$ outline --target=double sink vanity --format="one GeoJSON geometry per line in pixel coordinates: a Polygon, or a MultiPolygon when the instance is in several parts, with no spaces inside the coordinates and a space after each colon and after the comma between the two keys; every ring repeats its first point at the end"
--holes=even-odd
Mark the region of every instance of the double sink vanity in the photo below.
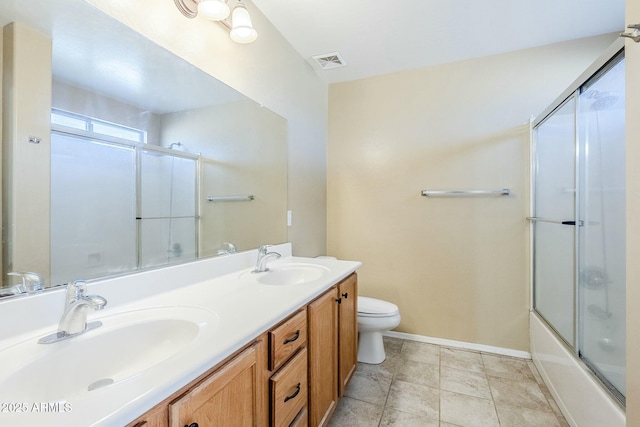
{"type": "Polygon", "coordinates": [[[255,250],[87,283],[87,293],[107,299],[103,310],[87,310],[87,320],[96,327],[68,338],[41,344],[40,339],[56,333],[68,296],[63,288],[0,301],[0,320],[3,324],[0,345],[0,425],[25,426],[198,426],[287,426],[326,425],[355,368],[357,355],[357,281],[355,273],[360,262],[292,257],[290,243],[272,247],[282,258],[265,261],[269,271],[252,273],[259,252],[255,250]]]}

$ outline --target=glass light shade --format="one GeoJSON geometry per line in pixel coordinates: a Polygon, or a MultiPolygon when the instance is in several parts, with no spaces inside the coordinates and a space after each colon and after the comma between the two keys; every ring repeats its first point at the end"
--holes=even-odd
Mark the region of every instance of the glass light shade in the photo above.
{"type": "Polygon", "coordinates": [[[225,19],[230,15],[230,10],[225,0],[200,0],[198,4],[198,13],[203,15],[207,19],[214,21],[220,21],[225,19]]]}
{"type": "Polygon", "coordinates": [[[253,26],[248,12],[246,8],[243,4],[239,4],[234,7],[232,14],[232,29],[230,33],[230,36],[232,40],[238,43],[250,43],[257,39],[257,33],[253,26]]]}

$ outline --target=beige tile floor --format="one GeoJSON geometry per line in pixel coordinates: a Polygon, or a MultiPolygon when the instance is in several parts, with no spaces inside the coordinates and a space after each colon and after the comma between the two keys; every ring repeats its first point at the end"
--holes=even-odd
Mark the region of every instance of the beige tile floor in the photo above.
{"type": "Polygon", "coordinates": [[[485,353],[461,350],[394,338],[384,337],[387,359],[380,365],[358,364],[358,368],[336,410],[329,427],[386,427],[390,426],[415,427],[569,427],[531,361],[485,353]]]}

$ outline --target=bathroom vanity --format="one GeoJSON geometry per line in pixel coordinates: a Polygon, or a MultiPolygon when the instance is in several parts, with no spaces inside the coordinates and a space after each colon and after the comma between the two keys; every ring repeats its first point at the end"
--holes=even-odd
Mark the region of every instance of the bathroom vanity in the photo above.
{"type": "Polygon", "coordinates": [[[102,295],[109,302],[103,312],[91,312],[88,320],[104,322],[101,327],[60,343],[46,345],[37,343],[38,338],[55,329],[62,307],[64,292],[54,291],[1,302],[0,317],[22,315],[25,324],[16,325],[16,334],[0,340],[0,364],[17,368],[0,376],[0,401],[15,403],[22,411],[0,412],[0,424],[14,425],[161,426],[318,426],[327,424],[345,387],[355,370],[357,355],[357,269],[361,264],[357,262],[292,257],[290,245],[280,245],[273,248],[284,255],[281,260],[269,262],[270,272],[251,274],[257,250],[87,284],[88,293],[102,295]],[[34,410],[34,404],[63,404],[49,413],[34,410]],[[41,318],[35,319],[27,315],[40,309],[41,318]],[[185,284],[176,288],[175,280],[180,280],[185,284]],[[69,367],[62,361],[71,358],[69,367]]]}
{"type": "Polygon", "coordinates": [[[357,360],[357,297],[357,275],[353,273],[265,333],[187,386],[181,389],[127,426],[133,427],[196,426],[322,426],[327,425],[340,397],[355,371],[357,360]]]}

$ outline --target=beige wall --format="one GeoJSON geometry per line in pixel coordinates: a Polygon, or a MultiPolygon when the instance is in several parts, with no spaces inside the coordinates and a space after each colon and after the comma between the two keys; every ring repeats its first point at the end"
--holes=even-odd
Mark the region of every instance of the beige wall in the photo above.
{"type": "Polygon", "coordinates": [[[4,246],[3,261],[4,272],[13,271],[35,271],[41,274],[48,285],[50,274],[49,222],[50,212],[50,122],[51,100],[51,38],[22,24],[13,23],[4,27],[3,54],[3,130],[2,134],[3,182],[3,241],[8,243],[4,246]],[[41,138],[40,144],[29,143],[30,136],[41,138]],[[14,169],[14,164],[23,165],[14,169]]]}
{"type": "Polygon", "coordinates": [[[192,152],[202,153],[200,191],[199,256],[212,256],[217,254],[217,250],[223,249],[223,242],[232,242],[240,251],[258,247],[265,242],[276,244],[287,241],[286,213],[287,205],[287,164],[286,121],[281,117],[249,100],[239,102],[170,114],[161,115],[162,146],[166,147],[173,142],[180,141],[192,152]],[[208,196],[228,196],[232,195],[255,195],[255,200],[248,202],[205,202],[208,196]],[[252,126],[242,126],[248,122],[252,126]]]}
{"type": "Polygon", "coordinates": [[[326,237],[326,161],[327,85],[320,80],[311,67],[288,43],[251,2],[245,2],[250,11],[253,23],[259,33],[257,41],[249,45],[239,45],[229,40],[228,31],[221,26],[198,18],[190,20],[181,15],[172,1],[160,0],[147,0],[143,2],[135,2],[128,0],[86,0],[107,13],[227,84],[287,119],[289,167],[288,172],[289,209],[293,210],[293,226],[289,228],[289,239],[293,244],[294,254],[304,256],[313,256],[325,253],[326,237]]]}
{"type": "MultiPolygon", "coordinates": [[[[632,427],[640,426],[640,334],[637,329],[640,324],[640,265],[640,225],[638,221],[640,217],[640,146],[638,142],[640,134],[640,81],[637,77],[640,73],[640,44],[627,39],[626,44],[626,135],[627,213],[627,311],[627,394],[626,398],[627,418],[627,426],[632,427]]],[[[626,21],[627,25],[640,23],[640,3],[636,0],[627,0],[626,21]]]]}
{"type": "Polygon", "coordinates": [[[329,86],[328,201],[328,253],[340,258],[361,260],[360,293],[393,301],[400,307],[402,322],[398,330],[410,333],[528,351],[528,242],[529,158],[529,118],[547,106],[613,41],[613,36],[604,36],[339,84],[329,86]],[[485,198],[427,198],[419,196],[422,189],[494,189],[511,188],[511,197],[485,198]]]}

